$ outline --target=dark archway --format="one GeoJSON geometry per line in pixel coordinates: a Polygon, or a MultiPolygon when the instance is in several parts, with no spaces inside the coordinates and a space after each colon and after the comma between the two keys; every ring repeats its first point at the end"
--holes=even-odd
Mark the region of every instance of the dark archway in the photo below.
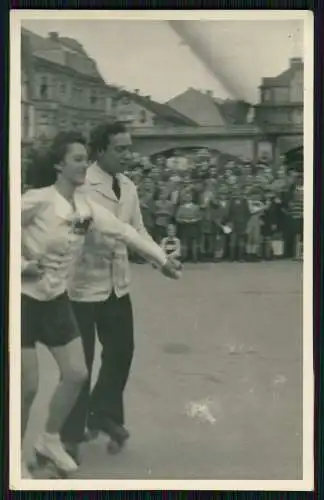
{"type": "Polygon", "coordinates": [[[285,157],[286,162],[288,166],[288,168],[292,168],[301,172],[303,171],[304,165],[304,151],[303,146],[298,146],[300,147],[293,148],[286,152],[285,157]]]}

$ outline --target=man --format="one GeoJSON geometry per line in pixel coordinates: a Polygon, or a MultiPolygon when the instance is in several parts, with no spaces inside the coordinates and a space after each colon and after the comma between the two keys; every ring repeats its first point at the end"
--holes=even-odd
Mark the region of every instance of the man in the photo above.
{"type": "MultiPolygon", "coordinates": [[[[81,331],[88,370],[91,375],[94,356],[96,331],[102,347],[101,365],[97,381],[89,400],[90,381],[89,379],[62,431],[61,437],[71,455],[78,461],[78,445],[84,438],[86,420],[89,430],[106,432],[120,447],[129,435],[124,425],[123,392],[127,382],[134,351],[132,306],[129,293],[130,281],[130,273],[126,246],[113,239],[104,238],[99,232],[92,230],[86,238],[83,252],[71,278],[69,292],[75,314],[81,331]]],[[[131,138],[122,124],[103,124],[93,129],[90,140],[90,156],[95,162],[88,168],[87,183],[93,200],[115,214],[119,219],[132,225],[141,234],[153,241],[145,229],[142,219],[136,187],[132,181],[123,174],[130,158],[131,138]]],[[[161,270],[166,276],[175,277],[175,262],[168,261],[161,270]]]]}

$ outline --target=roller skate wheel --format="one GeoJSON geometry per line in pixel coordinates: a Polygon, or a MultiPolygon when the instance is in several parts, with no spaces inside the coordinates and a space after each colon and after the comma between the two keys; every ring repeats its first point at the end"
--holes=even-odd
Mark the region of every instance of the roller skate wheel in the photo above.
{"type": "Polygon", "coordinates": [[[50,459],[37,451],[35,451],[36,466],[35,471],[39,477],[46,477],[51,476],[48,478],[59,479],[66,479],[68,476],[67,472],[63,470],[58,468],[56,464],[50,459]]]}

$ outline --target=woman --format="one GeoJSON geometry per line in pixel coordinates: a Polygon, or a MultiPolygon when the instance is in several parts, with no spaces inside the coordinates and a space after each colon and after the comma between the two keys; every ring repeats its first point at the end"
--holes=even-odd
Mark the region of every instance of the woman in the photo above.
{"type": "Polygon", "coordinates": [[[155,240],[159,245],[163,238],[167,237],[167,229],[170,223],[173,222],[173,218],[175,209],[174,203],[169,199],[169,193],[167,189],[163,189],[159,194],[158,198],[155,203],[155,240]]]}
{"type": "MultiPolygon", "coordinates": [[[[163,269],[163,273],[175,278],[179,276],[170,263],[162,250],[157,245],[142,237],[131,227],[121,222],[88,198],[85,184],[88,160],[84,137],[73,132],[58,133],[50,151],[48,165],[43,165],[41,171],[34,176],[33,188],[22,196],[22,284],[21,307],[22,375],[22,424],[21,433],[23,439],[27,425],[31,407],[37,392],[38,382],[38,367],[36,349],[36,343],[40,342],[47,346],[56,361],[61,375],[59,384],[50,403],[49,416],[46,423],[45,430],[36,443],[35,448],[37,454],[53,461],[64,474],[77,470],[77,464],[65,450],[59,438],[60,429],[71,410],[82,386],[87,377],[87,373],[80,335],[66,292],[66,288],[69,272],[75,258],[82,249],[85,234],[94,223],[104,235],[121,240],[135,249],[163,269]]],[[[29,476],[26,464],[22,461],[22,476],[29,476]]]]}

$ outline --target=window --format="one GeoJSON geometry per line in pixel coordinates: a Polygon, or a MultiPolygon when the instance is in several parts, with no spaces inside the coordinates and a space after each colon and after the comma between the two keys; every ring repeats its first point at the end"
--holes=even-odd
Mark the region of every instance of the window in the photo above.
{"type": "Polygon", "coordinates": [[[104,97],[102,97],[99,93],[98,98],[98,106],[103,112],[105,109],[105,102],[104,97]]]}
{"type": "Polygon", "coordinates": [[[38,115],[37,122],[37,128],[38,134],[36,135],[42,135],[40,136],[48,137],[50,133],[51,117],[48,113],[43,112],[38,115]]]}
{"type": "Polygon", "coordinates": [[[117,105],[118,99],[117,101],[116,97],[112,97],[111,100],[111,108],[115,108],[117,105]]]}
{"type": "Polygon", "coordinates": [[[153,125],[156,126],[163,126],[164,124],[164,122],[157,116],[153,116],[152,121],[153,125]]]}
{"type": "Polygon", "coordinates": [[[39,123],[42,125],[48,125],[49,123],[49,117],[46,113],[42,113],[41,115],[40,113],[39,119],[39,123]]]}
{"type": "Polygon", "coordinates": [[[93,106],[94,105],[97,103],[97,99],[98,99],[96,90],[91,90],[90,93],[90,102],[93,106]]]}
{"type": "Polygon", "coordinates": [[[67,88],[65,83],[60,83],[59,86],[59,94],[60,98],[64,98],[66,95],[67,88]]]}
{"type": "Polygon", "coordinates": [[[263,92],[262,97],[262,101],[265,102],[269,102],[271,99],[271,90],[267,89],[264,89],[263,92]]]}
{"type": "Polygon", "coordinates": [[[295,124],[302,124],[303,122],[303,111],[298,109],[297,109],[292,112],[292,122],[295,124]]]}
{"type": "Polygon", "coordinates": [[[301,80],[296,80],[292,82],[290,96],[292,102],[296,102],[301,103],[303,102],[303,92],[304,94],[303,81],[301,80]]]}
{"type": "Polygon", "coordinates": [[[110,97],[106,97],[106,112],[109,113],[111,111],[112,107],[112,99],[110,97]]]}
{"type": "Polygon", "coordinates": [[[74,103],[78,104],[79,103],[80,95],[80,87],[79,87],[76,85],[74,85],[73,88],[73,99],[74,103]]]}
{"type": "Polygon", "coordinates": [[[41,78],[40,85],[40,98],[45,100],[49,98],[49,88],[48,79],[46,76],[42,76],[41,78]]]}
{"type": "Polygon", "coordinates": [[[288,102],[289,100],[289,89],[286,87],[279,87],[275,89],[275,100],[277,103],[282,102],[288,102]]]}
{"type": "Polygon", "coordinates": [[[21,100],[23,101],[27,101],[28,99],[28,79],[27,75],[23,70],[22,75],[22,79],[21,96],[21,100]]]}
{"type": "Polygon", "coordinates": [[[146,112],[145,110],[140,110],[140,117],[139,119],[140,123],[145,123],[147,121],[147,117],[146,112]]]}
{"type": "Polygon", "coordinates": [[[288,110],[284,109],[277,109],[274,115],[274,123],[279,124],[285,124],[289,123],[289,114],[288,110]]]}
{"type": "Polygon", "coordinates": [[[66,119],[62,119],[61,121],[60,119],[59,128],[61,130],[66,130],[67,128],[67,123],[66,119]]]}

